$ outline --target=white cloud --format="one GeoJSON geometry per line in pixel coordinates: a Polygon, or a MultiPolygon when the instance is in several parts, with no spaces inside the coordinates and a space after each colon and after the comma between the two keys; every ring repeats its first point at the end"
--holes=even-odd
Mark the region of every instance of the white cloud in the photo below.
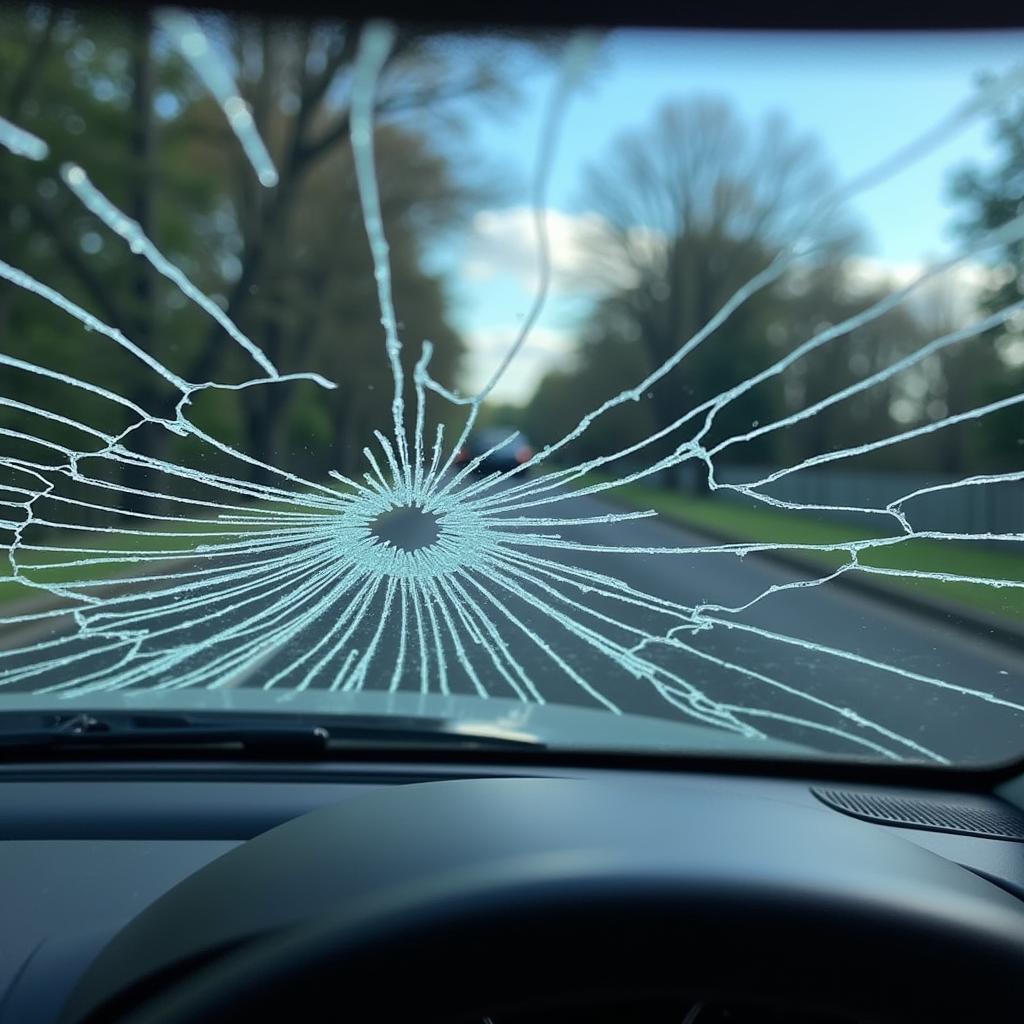
{"type": "MultiPolygon", "coordinates": [[[[537,384],[548,370],[571,365],[573,349],[573,331],[541,325],[534,328],[491,394],[492,400],[522,404],[532,395],[537,384]]],[[[484,386],[514,343],[519,329],[517,324],[501,324],[482,327],[467,332],[466,390],[474,391],[484,386]]]]}
{"type": "MultiPolygon", "coordinates": [[[[631,285],[636,275],[613,236],[609,222],[593,211],[575,215],[548,208],[546,218],[552,268],[552,297],[595,298],[610,290],[631,285]]],[[[534,212],[529,206],[482,210],[474,217],[461,271],[463,279],[483,286],[510,276],[529,297],[538,290],[538,248],[534,212]]],[[[975,261],[965,261],[917,288],[908,299],[908,305],[917,311],[934,310],[939,304],[947,316],[960,320],[973,316],[978,293],[998,275],[998,270],[975,261]]],[[[924,262],[894,262],[857,255],[845,261],[844,270],[852,290],[865,291],[881,286],[900,288],[912,282],[927,268],[924,262]]],[[[640,263],[656,258],[665,240],[653,230],[633,226],[627,240],[632,259],[640,263]]]]}
{"type": "MultiPolygon", "coordinates": [[[[956,322],[967,322],[976,316],[978,298],[982,290],[996,282],[999,271],[989,266],[967,260],[927,280],[911,292],[906,301],[909,308],[930,318],[942,316],[956,322]]],[[[929,266],[922,262],[888,262],[868,257],[852,257],[845,262],[844,269],[849,285],[856,291],[867,291],[879,287],[902,288],[917,280],[929,266]]]]}
{"type": "MultiPolygon", "coordinates": [[[[481,296],[511,278],[528,298],[538,288],[537,245],[533,210],[527,206],[480,211],[475,217],[461,272],[465,280],[479,285],[481,296]]],[[[618,264],[596,256],[612,239],[609,224],[594,212],[574,215],[551,209],[546,212],[553,274],[552,301],[595,298],[609,289],[629,285],[632,274],[624,259],[618,264]]],[[[929,319],[966,323],[975,317],[977,298],[983,287],[993,282],[999,271],[977,262],[965,261],[914,289],[906,301],[911,310],[929,319]]],[[[528,340],[491,395],[496,401],[521,403],[527,400],[544,374],[552,368],[571,365],[575,332],[570,327],[550,327],[542,323],[530,332],[528,340]]],[[[462,329],[468,346],[465,388],[475,390],[483,386],[513,344],[521,325],[492,307],[488,324],[462,329]]],[[[850,257],[843,266],[851,290],[866,292],[880,287],[899,288],[915,281],[927,268],[924,262],[890,262],[871,257],[850,257]]],[[[635,227],[627,240],[637,261],[656,257],[662,241],[658,233],[635,227]]]]}
{"type": "MultiPolygon", "coordinates": [[[[630,275],[627,267],[597,257],[599,252],[611,250],[611,230],[606,220],[596,213],[570,214],[549,208],[545,213],[552,271],[552,294],[594,296],[611,287],[628,283],[630,275]]],[[[468,249],[461,269],[465,279],[482,283],[490,282],[503,275],[509,275],[516,279],[527,294],[533,294],[539,286],[538,259],[538,240],[534,211],[529,206],[479,211],[473,219],[468,249]]],[[[651,232],[634,229],[631,233],[631,243],[652,246],[651,232]]]]}

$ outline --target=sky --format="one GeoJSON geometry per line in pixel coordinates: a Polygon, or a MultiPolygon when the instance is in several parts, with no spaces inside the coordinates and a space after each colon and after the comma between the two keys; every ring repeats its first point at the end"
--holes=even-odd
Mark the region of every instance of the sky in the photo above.
{"type": "MultiPolygon", "coordinates": [[[[591,215],[580,185],[584,167],[601,161],[621,132],[644,126],[665,100],[701,94],[723,97],[751,124],[773,110],[785,113],[795,129],[815,135],[840,180],[851,179],[906,145],[972,96],[979,72],[1004,72],[1024,62],[1024,31],[930,34],[660,32],[628,30],[606,35],[582,83],[572,96],[562,123],[546,201],[551,216],[556,285],[538,328],[513,370],[495,389],[495,398],[523,402],[546,367],[568,357],[573,328],[589,298],[573,269],[582,258],[574,224],[591,215]]],[[[483,212],[437,261],[453,270],[458,325],[471,346],[467,384],[479,386],[493,362],[514,339],[536,288],[529,191],[545,107],[558,73],[557,62],[517,59],[512,53],[508,69],[519,78],[524,101],[499,117],[476,117],[469,140],[489,165],[499,167],[511,185],[505,204],[483,212]]],[[[866,236],[862,255],[876,264],[905,270],[956,248],[947,186],[952,172],[968,163],[985,163],[992,155],[988,120],[982,117],[922,159],[849,204],[866,236]]]]}

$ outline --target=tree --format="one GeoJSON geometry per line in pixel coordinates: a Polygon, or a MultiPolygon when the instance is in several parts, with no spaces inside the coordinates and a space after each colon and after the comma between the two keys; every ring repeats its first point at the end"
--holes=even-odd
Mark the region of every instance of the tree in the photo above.
{"type": "MultiPolygon", "coordinates": [[[[384,429],[390,421],[391,372],[385,360],[373,268],[364,236],[351,153],[343,148],[330,156],[311,176],[276,252],[268,258],[268,285],[253,303],[251,317],[262,325],[258,334],[266,352],[284,372],[314,367],[339,386],[331,393],[310,385],[251,389],[244,406],[251,450],[268,460],[315,450],[318,469],[333,468],[348,473],[362,460],[361,450],[376,429],[384,429]]],[[[469,196],[453,179],[448,162],[418,137],[392,126],[378,131],[379,184],[389,241],[392,285],[402,336],[407,408],[414,408],[412,370],[424,338],[434,343],[431,371],[439,380],[455,381],[463,349],[462,341],[447,322],[444,282],[422,270],[422,250],[431,237],[423,222],[430,217],[450,225],[469,196]]]]}
{"type": "MultiPolygon", "coordinates": [[[[796,260],[774,283],[750,296],[733,314],[648,392],[600,417],[573,445],[572,457],[590,458],[637,444],[674,423],[680,416],[751,378],[823,331],[854,316],[890,295],[892,283],[856,269],[854,232],[842,209],[831,199],[831,177],[812,141],[797,137],[780,118],[768,118],[752,132],[721,102],[699,99],[667,104],[647,130],[626,134],[589,176],[588,197],[601,218],[592,245],[606,289],[579,330],[573,370],[552,371],[541,383],[524,414],[533,436],[546,443],[564,435],[589,411],[658,368],[717,313],[732,295],[799,239],[816,243],[816,257],[796,260]]],[[[904,427],[892,411],[905,412],[907,388],[917,394],[924,376],[935,377],[933,363],[875,384],[782,429],[766,428],[884,370],[936,335],[903,303],[818,347],[718,410],[701,441],[707,449],[723,445],[713,461],[723,463],[795,465],[808,457],[877,440],[904,427]]],[[[939,467],[949,448],[930,437],[909,446],[884,447],[857,462],[879,468],[939,467]]],[[[703,414],[662,441],[646,445],[635,463],[649,465],[704,428],[703,414]]],[[[930,415],[935,403],[918,401],[913,411],[930,415]]],[[[686,473],[684,479],[700,484],[704,473],[686,473]]]]}
{"type": "MultiPolygon", "coordinates": [[[[42,8],[11,8],[0,13],[0,108],[9,119],[27,127],[47,141],[51,156],[41,163],[5,158],[0,171],[6,214],[1,229],[5,256],[155,353],[168,352],[161,339],[178,335],[188,319],[164,301],[165,291],[147,264],[128,253],[58,182],[58,170],[66,160],[84,164],[100,187],[174,257],[187,260],[202,251],[188,229],[194,221],[158,202],[160,189],[188,193],[190,218],[207,217],[216,202],[216,187],[190,152],[186,140],[173,139],[163,147],[158,175],[154,153],[158,131],[152,108],[155,92],[174,93],[188,110],[200,95],[187,84],[180,68],[155,59],[150,46],[151,29],[146,11],[119,20],[42,8]]],[[[167,411],[159,404],[167,398],[151,374],[123,353],[113,352],[98,360],[94,338],[77,334],[63,315],[12,287],[5,287],[0,303],[0,317],[10,353],[112,388],[144,407],[167,411]]],[[[70,397],[36,376],[16,373],[12,384],[18,396],[44,408],[60,408],[70,397]]],[[[128,423],[102,419],[112,413],[79,394],[74,407],[80,418],[104,429],[123,428],[128,423]]],[[[138,483],[133,466],[123,466],[123,483],[138,483]]],[[[44,427],[34,420],[29,433],[40,433],[44,427]]]]}
{"type": "MultiPolygon", "coordinates": [[[[657,368],[712,317],[737,289],[766,267],[783,246],[805,233],[810,216],[827,193],[829,178],[810,142],[795,137],[783,122],[770,118],[754,136],[723,101],[699,98],[665,104],[647,129],[629,133],[616,142],[609,159],[589,171],[587,197],[609,227],[598,250],[608,265],[628,282],[599,304],[588,331],[590,347],[633,342],[643,347],[647,370],[657,368]]],[[[710,396],[751,375],[765,363],[769,347],[762,343],[771,318],[772,294],[762,292],[743,305],[709,342],[687,357],[684,364],[653,388],[650,396],[656,428],[667,427],[688,405],[710,396]]],[[[750,420],[766,419],[772,412],[771,396],[760,391],[750,420]]],[[[830,221],[828,242],[841,245],[845,238],[830,221]]],[[[657,448],[663,453],[679,442],[668,439],[657,448]]],[[[723,416],[723,426],[734,425],[731,409],[723,416]]]]}
{"type": "MultiPolygon", "coordinates": [[[[705,325],[739,288],[764,269],[790,244],[811,236],[818,246],[817,266],[834,264],[849,250],[855,235],[841,211],[828,201],[833,178],[813,142],[796,134],[780,116],[767,117],[754,131],[748,128],[724,101],[702,97],[665,104],[647,128],[624,134],[586,177],[586,198],[604,222],[594,246],[607,280],[619,283],[594,311],[583,347],[632,339],[644,349],[643,365],[658,367],[705,325]]],[[[783,298],[777,285],[753,296],[710,338],[651,390],[655,426],[665,428],[678,417],[685,406],[714,395],[752,375],[771,361],[779,349],[767,341],[783,298]]],[[[727,408],[719,419],[722,430],[737,429],[765,419],[781,408],[779,387],[768,387],[749,394],[740,410],[727,408]]],[[[669,438],[658,449],[663,452],[679,443],[669,438]]]]}
{"type": "MultiPolygon", "coordinates": [[[[330,398],[280,386],[198,396],[193,411],[203,423],[265,462],[279,458],[290,436],[311,452],[317,438],[332,441],[305,458],[310,472],[352,467],[350,453],[368,441],[367,430],[388,424],[386,388],[353,390],[352,382],[384,360],[365,233],[359,219],[348,140],[349,91],[360,26],[208,16],[207,29],[235,52],[238,82],[281,173],[276,189],[261,188],[216,105],[184,62],[159,41],[148,14],[114,18],[33,8],[4,8],[0,30],[0,111],[50,142],[52,158],[42,165],[7,158],[0,168],[9,215],[0,224],[4,255],[121,330],[187,380],[241,380],[253,368],[220,330],[114,239],[55,181],[58,164],[69,159],[84,165],[95,183],[242,326],[282,369],[336,371],[348,383],[330,398]]],[[[440,147],[429,144],[433,128],[444,125],[453,139],[452,104],[471,99],[500,103],[514,94],[487,56],[465,46],[455,56],[428,33],[402,31],[381,79],[377,115],[384,222],[392,247],[399,313],[406,324],[410,364],[424,336],[437,344],[432,373],[445,384],[454,385],[461,343],[447,322],[444,284],[423,270],[422,251],[455,223],[477,193],[440,147]]],[[[9,328],[13,346],[85,379],[96,378],[146,408],[163,413],[168,397],[143,369],[116,355],[99,366],[88,344],[72,345],[65,318],[12,287],[0,289],[0,328],[9,328]]],[[[157,429],[133,432],[132,445],[142,454],[167,456],[179,442],[157,429]]],[[[49,387],[38,379],[24,382],[29,390],[49,387]]]]}
{"type": "MultiPolygon", "coordinates": [[[[333,154],[348,147],[352,71],[360,33],[360,24],[306,23],[291,27],[266,20],[231,22],[225,27],[233,40],[240,71],[240,85],[252,104],[254,119],[263,136],[271,140],[280,182],[269,192],[256,186],[237,147],[224,145],[232,174],[244,183],[233,206],[240,269],[227,288],[227,312],[235,321],[248,322],[253,297],[265,288],[273,258],[314,171],[333,154]]],[[[405,29],[399,32],[382,75],[376,109],[377,122],[404,125],[409,133],[422,135],[441,125],[449,126],[453,104],[471,97],[499,103],[515,94],[485,55],[475,57],[463,50],[458,58],[448,56],[432,34],[405,29]]],[[[204,344],[197,370],[202,378],[210,376],[218,359],[219,346],[204,344]]],[[[437,228],[440,222],[420,205],[421,227],[437,228]]],[[[408,176],[402,186],[407,193],[416,189],[416,177],[408,176]]]]}
{"type": "MultiPolygon", "coordinates": [[[[962,208],[956,226],[962,238],[970,242],[1024,214],[1024,100],[1019,97],[1006,101],[993,118],[992,130],[998,156],[988,168],[975,164],[962,169],[951,179],[951,195],[962,208]]],[[[958,412],[1024,392],[1024,324],[1019,314],[975,341],[948,353],[944,363],[951,412],[958,412]]],[[[1022,436],[1019,407],[985,417],[973,433],[968,454],[973,470],[1020,469],[1022,451],[1022,436]]],[[[988,314],[999,311],[1024,297],[1024,241],[1019,238],[1000,247],[988,265],[990,283],[982,289],[978,306],[988,314]]]]}
{"type": "MultiPolygon", "coordinates": [[[[539,383],[526,408],[515,417],[507,417],[505,422],[522,423],[524,431],[533,443],[541,447],[556,442],[573,430],[583,417],[604,400],[620,391],[625,382],[641,377],[647,368],[636,345],[611,331],[603,331],[581,340],[576,357],[567,368],[549,371],[539,383]]],[[[588,460],[642,441],[654,431],[655,425],[649,398],[636,403],[629,402],[611,410],[596,420],[565,453],[571,462],[588,460]]],[[[622,464],[616,463],[616,470],[623,471],[622,464]]]]}

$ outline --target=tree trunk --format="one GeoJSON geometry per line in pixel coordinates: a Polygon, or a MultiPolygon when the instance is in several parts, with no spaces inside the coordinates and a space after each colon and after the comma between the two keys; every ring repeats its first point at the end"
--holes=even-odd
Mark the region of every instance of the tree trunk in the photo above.
{"type": "MultiPolygon", "coordinates": [[[[132,85],[129,148],[129,164],[131,171],[131,192],[128,203],[129,213],[148,237],[154,237],[153,194],[154,146],[153,113],[154,69],[151,49],[152,12],[142,6],[132,14],[132,85]]],[[[157,298],[155,272],[149,262],[140,257],[132,261],[131,307],[128,318],[131,339],[145,351],[153,353],[156,333],[155,303],[157,298]]],[[[132,441],[132,450],[142,456],[161,458],[166,454],[170,441],[160,431],[143,429],[137,432],[132,441]]],[[[152,473],[141,467],[124,465],[122,477],[125,486],[142,490],[152,486],[152,473]]],[[[127,494],[122,497],[121,508],[137,512],[155,512],[161,503],[159,499],[127,494]]],[[[136,389],[131,397],[143,408],[153,408],[154,388],[147,383],[136,389]]]]}

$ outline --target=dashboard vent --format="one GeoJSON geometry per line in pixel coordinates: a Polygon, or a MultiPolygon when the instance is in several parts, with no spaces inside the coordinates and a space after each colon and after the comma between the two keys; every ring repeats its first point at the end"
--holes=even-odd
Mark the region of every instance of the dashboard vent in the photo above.
{"type": "Polygon", "coordinates": [[[990,838],[1024,841],[1024,814],[1011,807],[999,807],[966,798],[949,797],[905,796],[859,791],[815,788],[811,792],[821,801],[832,808],[858,818],[876,823],[990,838]]]}

